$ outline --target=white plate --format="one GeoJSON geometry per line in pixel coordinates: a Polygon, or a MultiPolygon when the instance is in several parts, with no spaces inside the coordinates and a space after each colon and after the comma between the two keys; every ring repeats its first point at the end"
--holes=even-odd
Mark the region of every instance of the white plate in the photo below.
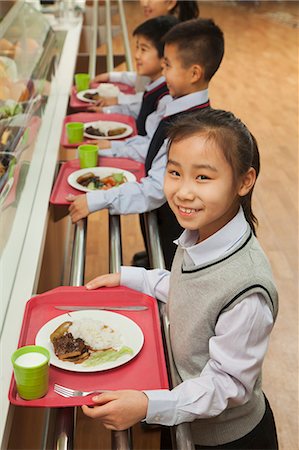
{"type": "Polygon", "coordinates": [[[90,310],[84,310],[67,313],[56,317],[45,324],[38,332],[36,336],[35,343],[48,349],[50,353],[50,363],[54,366],[66,370],[77,372],[94,372],[107,370],[117,367],[126,363],[135,357],[140,351],[144,342],[144,336],[142,331],[138,325],[132,320],[120,314],[108,311],[90,310]],[[85,318],[98,320],[110,326],[122,335],[123,341],[123,345],[127,346],[133,350],[133,354],[127,354],[114,361],[104,363],[91,367],[86,367],[81,364],[75,364],[71,362],[65,362],[56,357],[50,338],[50,334],[60,325],[64,322],[85,318]]]}
{"type": "Polygon", "coordinates": [[[90,134],[89,134],[85,131],[84,132],[84,136],[89,138],[90,139],[101,140],[105,139],[106,140],[119,139],[124,138],[130,136],[133,132],[133,130],[131,126],[125,123],[112,121],[96,121],[92,122],[84,123],[84,131],[87,127],[91,126],[95,128],[99,128],[100,129],[106,133],[111,129],[118,128],[125,128],[126,130],[121,134],[114,136],[97,136],[90,134]]]}
{"type": "Polygon", "coordinates": [[[104,178],[114,173],[123,173],[126,177],[128,182],[133,182],[137,180],[134,174],[130,172],[123,169],[110,167],[95,167],[93,168],[86,168],[78,170],[74,172],[69,175],[67,180],[70,185],[76,189],[85,192],[92,192],[96,191],[83,186],[77,182],[78,177],[87,173],[90,172],[94,173],[95,176],[99,176],[100,178],[104,178]]]}
{"type": "Polygon", "coordinates": [[[91,103],[96,103],[96,100],[92,100],[85,97],[83,96],[87,93],[93,94],[97,93],[102,97],[117,97],[120,91],[118,87],[112,84],[106,83],[102,83],[96,88],[92,88],[78,92],[76,95],[79,100],[84,102],[91,103]]]}

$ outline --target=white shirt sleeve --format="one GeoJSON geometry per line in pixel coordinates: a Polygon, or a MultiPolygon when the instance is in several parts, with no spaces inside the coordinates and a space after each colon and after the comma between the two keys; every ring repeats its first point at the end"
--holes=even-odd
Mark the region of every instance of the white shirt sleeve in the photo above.
{"type": "Polygon", "coordinates": [[[215,335],[210,339],[209,346],[210,358],[199,377],[187,380],[183,382],[172,390],[144,391],[149,399],[146,422],[171,426],[185,422],[190,422],[196,419],[217,416],[229,406],[243,405],[249,398],[260,370],[268,345],[270,332],[273,326],[273,319],[270,309],[261,295],[253,294],[242,301],[231,310],[223,313],[219,318],[215,328],[215,335]]]}
{"type": "Polygon", "coordinates": [[[121,284],[156,298],[161,301],[166,302],[168,297],[169,287],[169,282],[170,272],[167,270],[159,269],[147,270],[143,268],[139,267],[125,266],[121,266],[121,284]]]}
{"type": "Polygon", "coordinates": [[[109,114],[114,114],[116,113],[134,117],[136,119],[138,116],[140,110],[141,104],[142,103],[134,103],[130,104],[120,104],[108,106],[102,108],[104,113],[109,114]]]}
{"type": "Polygon", "coordinates": [[[120,71],[118,72],[109,72],[109,81],[112,82],[120,82],[126,84],[130,86],[135,87],[137,79],[137,73],[132,71],[120,71]]]}
{"type": "MultiPolygon", "coordinates": [[[[92,212],[106,208],[109,209],[110,214],[138,214],[158,208],[166,202],[163,189],[164,176],[167,160],[167,148],[166,144],[167,140],[165,140],[153,162],[147,176],[142,179],[141,182],[132,182],[126,183],[120,186],[106,191],[100,190],[87,193],[88,211],[92,212]]],[[[123,157],[127,156],[137,160],[134,156],[120,152],[123,157]]],[[[121,156],[119,155],[112,155],[115,156],[121,156]]]]}

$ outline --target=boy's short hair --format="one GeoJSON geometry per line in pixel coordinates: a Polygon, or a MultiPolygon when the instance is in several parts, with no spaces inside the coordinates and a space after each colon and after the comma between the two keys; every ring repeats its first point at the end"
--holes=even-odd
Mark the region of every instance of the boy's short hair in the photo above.
{"type": "Polygon", "coordinates": [[[224,54],[224,38],[223,33],[220,28],[216,25],[212,19],[199,19],[195,19],[180,23],[171,29],[164,37],[165,44],[172,44],[176,45],[178,52],[178,56],[182,63],[183,67],[187,68],[194,64],[198,64],[202,66],[204,70],[204,77],[208,82],[213,76],[219,67],[224,54]]]}
{"type": "Polygon", "coordinates": [[[168,15],[164,16],[159,16],[148,20],[137,26],[133,32],[133,36],[142,36],[146,38],[154,45],[158,52],[159,58],[163,58],[164,44],[163,37],[170,29],[179,23],[179,20],[175,16],[168,15]]]}

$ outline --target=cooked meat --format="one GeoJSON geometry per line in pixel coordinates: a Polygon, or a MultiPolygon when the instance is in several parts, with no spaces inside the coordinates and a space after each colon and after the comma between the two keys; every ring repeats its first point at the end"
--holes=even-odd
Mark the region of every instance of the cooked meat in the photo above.
{"type": "Polygon", "coordinates": [[[91,135],[103,137],[106,136],[105,133],[100,130],[100,129],[92,127],[93,126],[90,126],[85,129],[85,131],[86,133],[91,135]]]}
{"type": "Polygon", "coordinates": [[[96,101],[100,99],[100,97],[98,93],[88,93],[88,92],[83,95],[86,99],[87,99],[96,101]]]}
{"type": "Polygon", "coordinates": [[[62,360],[67,360],[70,358],[79,357],[88,352],[88,348],[84,342],[81,338],[74,339],[72,333],[67,333],[53,340],[54,351],[57,357],[62,360]]]}
{"type": "Polygon", "coordinates": [[[126,128],[124,127],[120,127],[118,128],[110,129],[108,132],[108,136],[115,136],[123,134],[126,130],[126,128]]]}

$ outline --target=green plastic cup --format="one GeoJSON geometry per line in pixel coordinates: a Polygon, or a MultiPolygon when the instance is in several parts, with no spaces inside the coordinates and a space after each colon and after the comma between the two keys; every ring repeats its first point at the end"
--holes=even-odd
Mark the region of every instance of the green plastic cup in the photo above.
{"type": "Polygon", "coordinates": [[[96,167],[98,164],[98,150],[99,150],[97,145],[87,144],[83,144],[85,145],[80,145],[78,148],[78,152],[80,163],[80,168],[87,168],[96,167]]]}
{"type": "Polygon", "coordinates": [[[26,400],[31,400],[40,398],[46,395],[48,391],[49,381],[49,369],[50,353],[46,348],[34,345],[30,345],[19,348],[12,355],[11,359],[13,366],[17,390],[20,397],[26,400]]]}
{"type": "Polygon", "coordinates": [[[75,74],[75,81],[77,92],[83,91],[88,89],[89,87],[90,79],[90,75],[85,73],[77,73],[79,74],[75,74]]]}
{"type": "Polygon", "coordinates": [[[84,124],[80,122],[71,122],[66,124],[66,130],[67,136],[69,143],[73,144],[82,142],[83,141],[84,129],[84,124]]]}

